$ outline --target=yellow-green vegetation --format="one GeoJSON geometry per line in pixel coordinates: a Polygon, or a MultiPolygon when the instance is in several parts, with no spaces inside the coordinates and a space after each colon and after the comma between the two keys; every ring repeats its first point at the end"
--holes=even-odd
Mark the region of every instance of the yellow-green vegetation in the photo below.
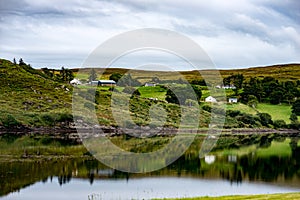
{"type": "Polygon", "coordinates": [[[154,86],[156,87],[139,87],[138,89],[141,94],[141,97],[148,98],[156,98],[160,100],[165,100],[166,91],[167,90],[159,86],[154,86]]]}
{"type": "Polygon", "coordinates": [[[246,113],[250,114],[254,114],[253,115],[257,113],[257,111],[256,111],[251,107],[247,105],[240,103],[234,103],[230,104],[227,104],[226,107],[227,110],[240,110],[238,111],[246,113]]]}
{"type": "MultiPolygon", "coordinates": [[[[299,68],[300,64],[282,64],[284,65],[279,65],[259,67],[254,67],[243,69],[219,70],[220,74],[224,77],[230,76],[230,75],[239,73],[244,75],[245,79],[249,79],[251,77],[255,77],[262,78],[271,76],[281,81],[294,80],[299,80],[300,74],[299,68]]],[[[100,69],[96,69],[98,75],[99,73],[99,78],[106,79],[113,73],[118,73],[122,74],[129,73],[131,74],[133,78],[137,78],[142,83],[144,83],[151,80],[153,76],[159,77],[164,77],[160,80],[178,80],[184,76],[186,80],[193,80],[202,79],[199,71],[186,71],[178,73],[179,72],[163,72],[153,71],[133,70],[118,68],[112,68],[102,69],[98,68],[100,69]]],[[[88,79],[88,75],[91,69],[80,69],[79,78],[88,79]]],[[[205,70],[207,75],[211,71],[211,78],[213,81],[215,74],[214,70],[205,70]]],[[[79,71],[78,70],[73,71],[79,71]]]]}
{"type": "Polygon", "coordinates": [[[284,142],[272,141],[271,146],[270,146],[267,148],[261,148],[257,149],[256,153],[258,157],[264,157],[277,156],[279,155],[283,157],[286,156],[291,156],[292,153],[290,145],[291,140],[290,139],[286,139],[284,142]]]}
{"type": "Polygon", "coordinates": [[[272,120],[283,120],[287,123],[290,123],[290,119],[289,118],[292,112],[291,111],[291,106],[287,104],[275,105],[263,103],[259,103],[256,108],[259,112],[263,113],[267,113],[271,115],[272,116],[272,120]]]}
{"type": "MultiPolygon", "coordinates": [[[[72,94],[73,88],[67,82],[59,81],[50,77],[44,72],[40,70],[36,70],[27,65],[18,65],[6,60],[0,59],[0,76],[2,83],[0,86],[0,126],[9,127],[18,127],[21,125],[32,127],[58,126],[67,127],[72,120],[72,94]]],[[[137,88],[140,94],[138,97],[131,98],[129,110],[119,109],[120,113],[129,113],[135,123],[139,125],[149,125],[150,121],[149,113],[152,106],[159,106],[167,112],[167,122],[162,125],[177,127],[179,126],[181,117],[180,108],[177,104],[169,103],[165,102],[167,90],[165,87],[156,86],[154,87],[141,87],[137,88]]],[[[234,113],[227,119],[225,128],[246,128],[261,127],[262,125],[256,117],[248,115],[254,115],[258,112],[271,114],[273,120],[283,119],[286,123],[290,123],[289,119],[291,112],[290,106],[284,104],[280,105],[258,104],[257,109],[254,109],[241,103],[227,105],[228,111],[238,111],[242,113],[234,113]]],[[[109,87],[93,87],[86,85],[77,87],[86,91],[86,95],[80,96],[85,108],[96,108],[96,112],[100,125],[117,126],[111,108],[111,99],[112,93],[109,87]],[[96,93],[95,100],[93,103],[93,97],[96,93]]],[[[300,74],[294,70],[299,65],[286,65],[284,66],[276,66],[261,68],[234,70],[222,70],[221,73],[226,76],[232,74],[233,72],[245,74],[246,78],[259,72],[260,76],[271,75],[276,78],[279,72],[283,72],[293,80],[300,74]],[[264,70],[269,73],[263,73],[264,70]]],[[[130,70],[131,77],[138,79],[142,83],[149,81],[156,76],[162,81],[171,81],[167,83],[169,84],[182,78],[180,74],[173,72],[161,72],[130,70]]],[[[116,73],[125,74],[129,69],[107,68],[109,69],[96,69],[99,79],[108,79],[112,73],[116,73]]],[[[210,119],[210,104],[201,102],[200,106],[204,108],[201,114],[200,127],[208,127],[210,119]]],[[[189,72],[182,72],[188,81],[201,79],[198,71],[193,71],[189,72]]],[[[73,71],[78,74],[80,79],[87,79],[89,75],[90,69],[81,69],[79,74],[75,68],[73,71]]],[[[200,101],[211,94],[206,86],[199,86],[203,92],[200,101]]],[[[230,96],[234,94],[234,90],[228,89],[225,94],[230,96]]],[[[114,88],[120,93],[125,89],[118,86],[114,88]]],[[[224,109],[217,109],[218,114],[225,114],[224,109]]],[[[192,121],[195,116],[191,116],[192,121]]]]}
{"type": "MultiPolygon", "coordinates": [[[[166,198],[163,200],[247,200],[251,199],[256,200],[285,200],[287,199],[292,200],[296,200],[300,199],[300,193],[284,193],[282,194],[271,194],[253,195],[241,195],[231,196],[213,197],[204,197],[186,198],[179,198],[171,199],[166,198]]],[[[156,200],[158,200],[157,198],[156,200]]]]}
{"type": "MultiPolygon", "coordinates": [[[[227,148],[213,152],[213,154],[220,155],[218,156],[230,155],[234,155],[241,156],[251,154],[249,153],[254,154],[258,157],[263,157],[278,156],[282,157],[291,156],[292,152],[290,145],[291,140],[290,139],[286,139],[283,141],[279,141],[273,140],[270,145],[271,146],[265,147],[260,147],[258,144],[246,146],[242,146],[238,148],[227,148]]],[[[226,139],[221,139],[220,141],[221,143],[226,141],[226,139]]]]}
{"type": "Polygon", "coordinates": [[[30,156],[72,156],[79,157],[87,154],[87,150],[83,145],[73,144],[70,140],[58,138],[47,136],[35,135],[37,136],[26,136],[20,137],[13,135],[5,134],[7,135],[0,136],[0,154],[3,158],[8,157],[13,157],[18,158],[30,156]]]}
{"type": "Polygon", "coordinates": [[[0,121],[0,125],[5,126],[5,123],[9,124],[20,123],[29,125],[31,124],[35,124],[35,126],[49,126],[52,121],[61,117],[61,114],[69,115],[71,112],[71,86],[64,83],[55,81],[47,77],[41,72],[26,65],[22,66],[12,63],[6,60],[0,59],[0,77],[1,81],[0,92],[0,121]]]}

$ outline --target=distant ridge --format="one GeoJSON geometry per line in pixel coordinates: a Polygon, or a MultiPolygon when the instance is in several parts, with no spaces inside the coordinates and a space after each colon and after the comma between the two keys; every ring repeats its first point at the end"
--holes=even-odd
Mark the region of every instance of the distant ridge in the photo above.
{"type": "MultiPolygon", "coordinates": [[[[290,80],[300,80],[300,64],[296,63],[291,63],[289,64],[280,64],[268,66],[261,66],[239,69],[224,69],[218,70],[223,77],[226,77],[235,74],[239,73],[243,74],[246,79],[253,77],[262,78],[267,76],[271,76],[281,81],[290,80]]],[[[96,68],[98,74],[102,74],[104,78],[108,78],[112,73],[118,73],[122,74],[129,73],[134,76],[142,78],[143,77],[151,77],[156,74],[158,74],[161,76],[165,76],[168,78],[172,77],[174,80],[179,78],[177,74],[179,72],[153,71],[148,71],[131,69],[119,68],[96,68]]],[[[200,77],[199,71],[193,70],[195,71],[180,71],[181,74],[184,75],[187,80],[199,79],[200,77]]],[[[80,68],[82,69],[75,68],[77,69],[72,69],[76,74],[80,69],[80,73],[89,73],[90,69],[88,68],[80,68]]],[[[214,72],[215,75],[215,70],[202,70],[208,72],[214,72]]]]}

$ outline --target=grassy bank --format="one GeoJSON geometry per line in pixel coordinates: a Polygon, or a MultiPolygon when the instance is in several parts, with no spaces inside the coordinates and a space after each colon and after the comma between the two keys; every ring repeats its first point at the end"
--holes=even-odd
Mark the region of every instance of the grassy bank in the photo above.
{"type": "MultiPolygon", "coordinates": [[[[177,198],[176,200],[238,200],[246,200],[250,199],[261,200],[285,200],[287,199],[292,200],[296,200],[300,199],[300,193],[288,193],[284,194],[272,194],[254,195],[243,195],[231,196],[213,197],[204,197],[186,198],[177,198]]],[[[174,200],[176,199],[169,199],[165,198],[164,200],[174,200]]]]}

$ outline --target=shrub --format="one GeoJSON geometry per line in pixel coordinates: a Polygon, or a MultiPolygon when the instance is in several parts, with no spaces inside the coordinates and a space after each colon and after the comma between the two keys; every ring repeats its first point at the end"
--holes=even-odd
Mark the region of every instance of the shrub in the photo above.
{"type": "Polygon", "coordinates": [[[274,128],[285,128],[286,126],[286,122],[283,120],[276,120],[273,122],[274,128]]]}
{"type": "Polygon", "coordinates": [[[0,120],[1,121],[3,126],[6,128],[12,128],[17,127],[21,125],[21,123],[12,116],[13,115],[8,114],[6,115],[1,119],[0,120]]]}
{"type": "Polygon", "coordinates": [[[208,112],[211,112],[211,106],[207,105],[203,105],[205,106],[202,106],[202,109],[208,112]]]}
{"type": "Polygon", "coordinates": [[[227,115],[231,117],[235,117],[241,114],[242,113],[238,110],[228,110],[226,114],[227,115]]]}
{"type": "Polygon", "coordinates": [[[266,113],[258,113],[257,116],[259,117],[260,121],[263,126],[268,126],[269,124],[273,124],[272,118],[270,114],[266,113]]]}
{"type": "Polygon", "coordinates": [[[41,117],[41,119],[45,125],[50,126],[54,126],[56,121],[55,116],[52,114],[43,114],[41,117]]]}

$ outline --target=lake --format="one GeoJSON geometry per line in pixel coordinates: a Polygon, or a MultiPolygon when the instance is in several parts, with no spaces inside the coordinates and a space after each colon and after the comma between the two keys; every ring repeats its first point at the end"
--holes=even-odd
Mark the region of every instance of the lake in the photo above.
{"type": "Polygon", "coordinates": [[[293,192],[300,192],[300,148],[298,136],[285,136],[273,134],[271,135],[261,135],[249,136],[245,135],[227,136],[220,138],[213,152],[205,157],[200,159],[194,149],[197,144],[197,140],[187,152],[174,163],[160,170],[143,174],[133,174],[122,172],[112,169],[89,157],[82,157],[46,159],[20,159],[8,160],[2,155],[0,162],[0,199],[8,200],[62,199],[144,199],[174,197],[217,196],[241,194],[259,194],[293,192]]]}

